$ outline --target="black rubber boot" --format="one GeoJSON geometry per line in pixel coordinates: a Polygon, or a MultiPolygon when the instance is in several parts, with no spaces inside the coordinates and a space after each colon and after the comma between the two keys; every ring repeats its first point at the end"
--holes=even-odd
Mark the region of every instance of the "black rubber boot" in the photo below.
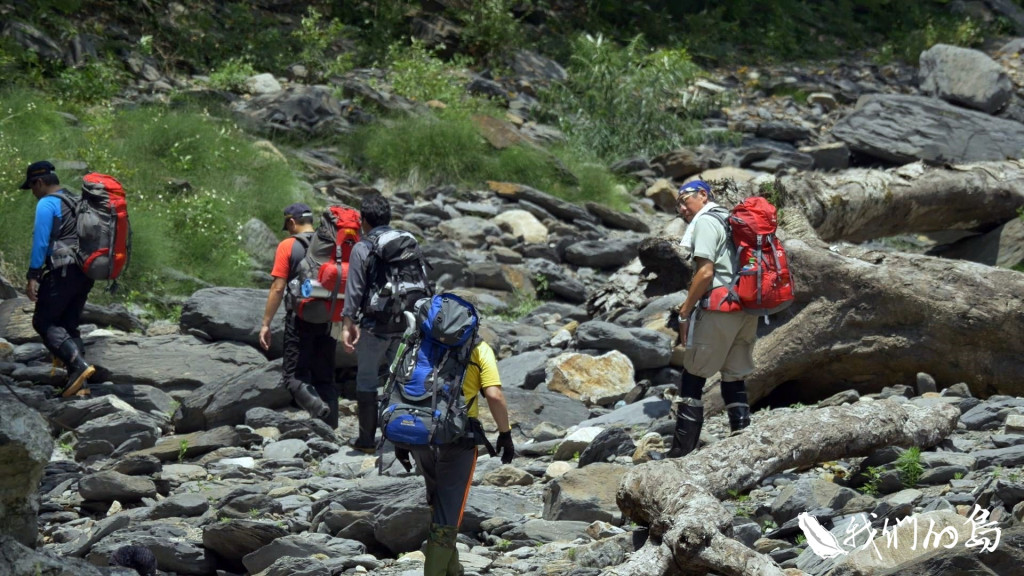
{"type": "Polygon", "coordinates": [[[324,419],[328,414],[330,409],[321,399],[311,384],[306,383],[294,377],[287,378],[287,387],[297,404],[308,412],[313,418],[324,419]]]}
{"type": "Polygon", "coordinates": [[[378,409],[377,396],[375,392],[357,392],[358,437],[354,441],[350,442],[350,446],[355,449],[370,454],[376,453],[375,435],[377,427],[378,409]]]}
{"type": "Polygon", "coordinates": [[[721,390],[723,399],[726,405],[730,426],[731,432],[737,432],[749,426],[750,424],[750,413],[744,381],[736,381],[732,382],[721,382],[721,390]]]}
{"type": "Polygon", "coordinates": [[[58,355],[67,369],[68,375],[67,383],[60,395],[65,398],[74,396],[81,391],[88,380],[95,372],[95,367],[87,363],[81,350],[74,340],[69,338],[63,342],[58,350],[58,355]]]}
{"type": "Polygon", "coordinates": [[[678,408],[676,424],[673,436],[672,448],[666,453],[666,457],[675,458],[685,456],[697,448],[703,421],[703,404],[699,401],[689,400],[697,405],[680,404],[678,408]]]}

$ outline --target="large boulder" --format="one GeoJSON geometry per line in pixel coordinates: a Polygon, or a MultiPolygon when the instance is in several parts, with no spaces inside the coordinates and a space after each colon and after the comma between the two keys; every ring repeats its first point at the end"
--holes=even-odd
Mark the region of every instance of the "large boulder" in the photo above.
{"type": "Polygon", "coordinates": [[[34,548],[37,536],[37,521],[38,505],[37,492],[44,468],[49,460],[54,445],[46,422],[39,413],[21,404],[6,399],[0,403],[0,537],[9,536],[24,545],[34,548]]]}
{"type": "Polygon", "coordinates": [[[595,463],[584,468],[573,470],[550,482],[544,492],[543,520],[570,520],[590,522],[597,521],[605,521],[614,524],[622,524],[622,514],[616,502],[616,491],[623,476],[628,468],[620,465],[604,463],[595,463]]]}
{"type": "Polygon", "coordinates": [[[170,335],[147,337],[126,335],[92,339],[87,342],[87,357],[97,366],[99,377],[120,384],[146,384],[155,386],[165,391],[190,391],[211,383],[221,382],[239,371],[251,370],[266,364],[266,358],[251,347],[239,343],[225,342],[209,343],[191,336],[170,335]]]}
{"type": "MultiPolygon", "coordinates": [[[[259,331],[268,294],[268,290],[224,287],[200,289],[191,295],[183,307],[180,322],[181,328],[184,333],[196,330],[216,341],[226,340],[245,343],[255,348],[259,348],[259,331]]],[[[274,316],[271,326],[271,348],[267,355],[273,358],[280,357],[283,349],[283,323],[285,315],[283,304],[274,316]]]]}
{"type": "Polygon", "coordinates": [[[646,328],[627,328],[612,323],[600,321],[589,321],[580,325],[576,332],[577,346],[581,349],[590,348],[600,350],[619,351],[631,360],[634,368],[638,370],[668,366],[671,358],[673,342],[671,337],[661,332],[646,328]]]}
{"type": "Polygon", "coordinates": [[[832,135],[849,146],[851,150],[895,164],[906,164],[919,160],[958,163],[1019,158],[1024,147],[1024,124],[991,116],[982,112],[962,108],[934,98],[920,96],[875,94],[861,98],[855,110],[838,121],[833,128],[832,135]]]}
{"type": "Polygon", "coordinates": [[[175,417],[175,430],[180,433],[213,428],[218,426],[241,424],[245,422],[246,412],[252,408],[263,407],[272,409],[284,407],[291,403],[292,397],[281,381],[281,361],[276,361],[253,368],[246,368],[238,371],[229,377],[208,384],[185,397],[175,417]]]}
{"type": "MultiPolygon", "coordinates": [[[[259,342],[259,332],[268,294],[268,290],[224,287],[202,288],[191,295],[183,307],[180,323],[182,332],[202,335],[216,341],[228,341],[244,343],[262,352],[259,342]]],[[[285,308],[282,303],[273,319],[271,325],[271,347],[265,354],[273,360],[283,355],[283,344],[285,308]]],[[[335,357],[337,366],[355,366],[355,354],[347,354],[342,346],[338,344],[335,357]]]]}
{"type": "Polygon", "coordinates": [[[1001,65],[981,51],[942,44],[937,44],[921,53],[919,62],[920,88],[925,94],[932,95],[949,102],[991,114],[1000,110],[1008,104],[1013,94],[1013,85],[1008,75],[1001,65]]]}
{"type": "Polygon", "coordinates": [[[594,356],[578,353],[567,353],[551,359],[548,364],[547,389],[564,394],[589,406],[596,405],[603,406],[613,404],[624,397],[634,386],[633,366],[628,357],[620,352],[614,350],[601,356],[594,356]]]}

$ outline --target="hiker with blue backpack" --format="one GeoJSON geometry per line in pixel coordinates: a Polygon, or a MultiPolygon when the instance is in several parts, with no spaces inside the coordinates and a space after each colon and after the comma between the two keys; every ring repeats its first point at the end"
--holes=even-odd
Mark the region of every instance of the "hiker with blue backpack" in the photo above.
{"type": "Polygon", "coordinates": [[[397,451],[410,451],[424,480],[431,517],[425,553],[424,574],[428,576],[458,576],[462,574],[456,542],[473,476],[480,445],[484,445],[491,456],[498,456],[505,465],[513,460],[514,450],[508,413],[493,349],[478,336],[479,317],[474,306],[456,295],[447,293],[419,300],[413,312],[405,312],[407,328],[399,344],[379,405],[382,442],[392,442],[397,451]],[[478,417],[480,395],[485,399],[498,431],[497,450],[489,443],[478,417]]]}
{"type": "Polygon", "coordinates": [[[356,353],[357,361],[356,388],[358,435],[348,443],[353,449],[369,454],[376,453],[377,405],[377,391],[386,376],[382,372],[390,365],[406,327],[405,312],[411,310],[416,301],[433,293],[427,278],[426,265],[416,239],[410,232],[390,228],[391,208],[386,198],[377,192],[363,198],[360,209],[363,234],[351,253],[344,295],[341,340],[347,351],[356,353]]]}
{"type": "Polygon", "coordinates": [[[693,272],[686,299],[678,309],[680,341],[685,348],[684,369],[679,389],[679,402],[672,445],[667,457],[682,457],[697,448],[704,417],[701,396],[706,379],[721,371],[721,393],[727,408],[731,430],[738,431],[750,425],[750,415],[744,378],[753,371],[753,348],[756,340],[757,316],[743,313],[739,303],[728,297],[728,291],[736,275],[735,250],[728,229],[710,212],[727,210],[713,201],[711,186],[704,181],[695,180],[683,185],[678,191],[677,209],[688,224],[681,244],[690,251],[694,263],[693,272]]]}

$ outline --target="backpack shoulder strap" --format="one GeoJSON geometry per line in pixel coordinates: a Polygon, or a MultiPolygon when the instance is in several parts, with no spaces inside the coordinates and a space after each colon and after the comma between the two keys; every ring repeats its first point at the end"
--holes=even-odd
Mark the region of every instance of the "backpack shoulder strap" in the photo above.
{"type": "Polygon", "coordinates": [[[292,246],[291,254],[289,260],[289,272],[294,273],[298,265],[305,256],[310,244],[313,233],[308,232],[292,235],[295,241],[292,246]]]}

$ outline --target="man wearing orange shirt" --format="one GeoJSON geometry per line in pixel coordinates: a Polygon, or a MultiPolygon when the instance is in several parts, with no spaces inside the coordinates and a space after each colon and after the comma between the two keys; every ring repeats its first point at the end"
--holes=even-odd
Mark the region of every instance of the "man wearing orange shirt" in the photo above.
{"type": "Polygon", "coordinates": [[[330,323],[316,324],[307,322],[297,317],[292,308],[292,298],[286,298],[288,283],[294,278],[314,233],[313,212],[305,203],[294,203],[284,210],[284,229],[291,235],[278,245],[271,274],[274,278],[267,300],[259,336],[260,343],[264,350],[269,350],[271,342],[271,323],[282,301],[285,300],[286,308],[282,373],[284,383],[300,406],[322,420],[333,429],[337,429],[339,416],[338,407],[339,394],[334,382],[336,340],[330,336],[330,323]],[[308,390],[310,384],[315,390],[315,395],[308,390]]]}

